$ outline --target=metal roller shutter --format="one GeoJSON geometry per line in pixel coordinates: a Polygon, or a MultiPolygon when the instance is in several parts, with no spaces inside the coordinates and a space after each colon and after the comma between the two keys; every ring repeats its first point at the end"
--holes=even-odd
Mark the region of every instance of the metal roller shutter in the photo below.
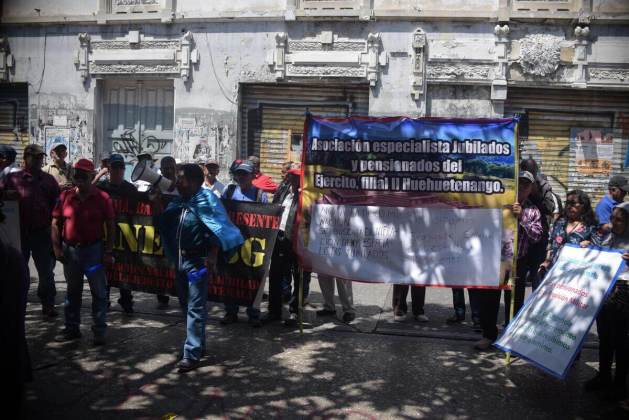
{"type": "Polygon", "coordinates": [[[261,158],[261,171],[271,176],[278,183],[281,178],[281,164],[288,160],[297,161],[301,160],[301,139],[306,111],[316,115],[334,117],[343,117],[353,115],[368,115],[369,85],[323,85],[319,86],[307,85],[243,84],[241,112],[241,135],[243,155],[255,155],[261,158]]]}
{"type": "Polygon", "coordinates": [[[543,173],[547,175],[554,191],[564,198],[567,191],[573,189],[581,189],[587,192],[595,204],[607,190],[607,177],[585,175],[576,171],[575,152],[570,146],[571,128],[595,128],[612,129],[614,133],[612,164],[610,175],[619,174],[629,176],[629,171],[624,166],[624,158],[627,151],[627,138],[629,134],[629,99],[626,94],[619,92],[510,88],[505,106],[505,114],[510,115],[517,113],[524,115],[520,130],[520,149],[522,158],[532,157],[539,163],[543,173]]]}
{"type": "Polygon", "coordinates": [[[24,147],[29,143],[28,126],[28,87],[26,83],[8,83],[6,84],[0,84],[0,143],[7,144],[13,147],[17,153],[17,161],[21,163],[24,147]]]}

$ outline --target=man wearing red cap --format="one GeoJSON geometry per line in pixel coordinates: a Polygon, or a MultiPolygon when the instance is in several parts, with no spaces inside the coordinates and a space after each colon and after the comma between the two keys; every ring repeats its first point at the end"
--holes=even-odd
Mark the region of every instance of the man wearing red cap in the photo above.
{"type": "Polygon", "coordinates": [[[107,284],[103,262],[111,260],[114,232],[114,211],[111,199],[107,193],[92,185],[94,174],[94,165],[89,159],[79,159],[73,167],[73,179],[75,187],[63,192],[53,211],[52,236],[54,255],[64,266],[64,274],[67,284],[67,292],[65,304],[65,328],[57,339],[61,342],[81,338],[80,325],[80,315],[84,276],[87,277],[92,297],[92,309],[94,345],[105,345],[105,339],[107,304],[107,284]],[[103,250],[103,224],[107,226],[107,242],[103,250]]]}
{"type": "Polygon", "coordinates": [[[59,196],[60,190],[56,180],[50,175],[42,171],[43,162],[45,154],[41,146],[34,144],[28,144],[24,150],[24,169],[10,174],[0,183],[0,190],[14,191],[19,200],[21,249],[25,262],[29,260],[32,255],[38,274],[39,283],[37,292],[42,304],[42,315],[51,318],[57,316],[55,308],[55,299],[56,291],[54,279],[54,260],[52,256],[52,247],[50,239],[51,219],[52,210],[59,196]]]}

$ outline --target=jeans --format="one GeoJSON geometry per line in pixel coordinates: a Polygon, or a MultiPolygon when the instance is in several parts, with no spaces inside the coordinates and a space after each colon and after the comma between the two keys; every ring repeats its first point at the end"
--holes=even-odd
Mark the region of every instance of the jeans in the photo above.
{"type": "Polygon", "coordinates": [[[40,300],[43,305],[55,305],[56,290],[54,278],[54,272],[55,260],[52,248],[50,229],[39,230],[22,233],[21,242],[21,249],[23,257],[28,267],[28,263],[29,259],[32,255],[38,274],[38,289],[37,293],[40,300]]]}
{"type": "Polygon", "coordinates": [[[64,310],[65,316],[65,324],[68,329],[78,330],[80,325],[80,316],[84,278],[87,277],[92,297],[92,311],[93,325],[92,330],[95,335],[104,335],[106,329],[107,299],[107,282],[102,259],[103,253],[101,241],[85,247],[75,247],[64,244],[63,248],[65,261],[64,266],[64,274],[67,284],[67,291],[64,310]]]}
{"type": "Polygon", "coordinates": [[[188,271],[179,270],[175,279],[175,286],[182,311],[186,317],[186,338],[183,350],[183,358],[197,361],[201,359],[205,348],[205,328],[207,320],[207,307],[209,278],[207,276],[192,282],[188,280],[188,271]]]}

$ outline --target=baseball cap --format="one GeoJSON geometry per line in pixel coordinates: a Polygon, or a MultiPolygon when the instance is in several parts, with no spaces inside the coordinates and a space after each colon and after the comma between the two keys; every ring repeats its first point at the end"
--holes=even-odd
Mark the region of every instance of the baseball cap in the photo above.
{"type": "Polygon", "coordinates": [[[149,160],[153,160],[152,157],[152,155],[148,153],[144,153],[137,155],[137,161],[149,160]]]}
{"type": "Polygon", "coordinates": [[[254,169],[254,167],[251,161],[245,161],[241,163],[234,169],[234,172],[243,171],[249,173],[253,173],[254,169]]]}
{"type": "Polygon", "coordinates": [[[44,149],[39,145],[35,144],[28,144],[24,149],[24,155],[45,155],[44,149]]]}
{"type": "Polygon", "coordinates": [[[207,166],[214,166],[219,167],[219,163],[217,161],[213,160],[209,160],[204,164],[207,166]]]}
{"type": "Polygon", "coordinates": [[[79,159],[73,166],[73,168],[87,172],[93,172],[95,168],[93,162],[88,159],[79,159]]]}
{"type": "Polygon", "coordinates": [[[535,181],[535,179],[531,172],[527,171],[520,171],[519,175],[519,179],[523,179],[529,182],[530,183],[534,183],[535,181]]]}
{"type": "Polygon", "coordinates": [[[618,175],[614,175],[616,176],[611,177],[609,181],[608,186],[609,188],[614,187],[616,187],[622,190],[622,191],[629,192],[629,185],[627,180],[624,176],[618,175]]]}
{"type": "Polygon", "coordinates": [[[124,158],[121,154],[113,153],[108,156],[109,161],[110,165],[114,163],[122,163],[124,166],[125,160],[124,162],[124,158]]]}
{"type": "Polygon", "coordinates": [[[61,147],[62,147],[67,150],[67,146],[66,145],[62,143],[59,143],[55,145],[49,150],[53,151],[53,150],[55,151],[61,147]]]}

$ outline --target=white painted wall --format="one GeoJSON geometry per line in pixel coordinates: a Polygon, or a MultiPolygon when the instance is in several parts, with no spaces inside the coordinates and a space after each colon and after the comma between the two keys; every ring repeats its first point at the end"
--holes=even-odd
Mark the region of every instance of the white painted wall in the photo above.
{"type": "Polygon", "coordinates": [[[461,11],[468,10],[472,11],[487,10],[497,10],[498,6],[499,0],[374,0],[373,5],[374,9],[385,9],[394,10],[398,9],[411,11],[422,10],[442,10],[461,11]]]}
{"type": "Polygon", "coordinates": [[[231,12],[235,11],[242,12],[250,12],[253,14],[258,14],[272,11],[285,10],[287,1],[283,0],[213,0],[209,1],[189,0],[177,0],[177,13],[183,13],[187,15],[197,13],[207,14],[207,12],[231,12]]]}
{"type": "Polygon", "coordinates": [[[50,16],[90,15],[96,12],[97,8],[98,0],[4,0],[2,7],[2,15],[5,17],[29,17],[50,16]],[[39,8],[39,12],[35,10],[39,8]]]}

